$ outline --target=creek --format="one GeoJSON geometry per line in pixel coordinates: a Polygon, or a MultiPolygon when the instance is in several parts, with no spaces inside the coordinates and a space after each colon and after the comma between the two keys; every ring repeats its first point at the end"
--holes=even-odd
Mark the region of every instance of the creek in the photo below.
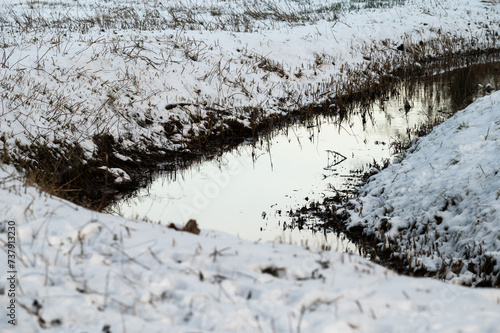
{"type": "Polygon", "coordinates": [[[410,131],[421,125],[446,119],[478,98],[499,88],[500,82],[500,63],[495,62],[468,67],[409,82],[398,83],[396,88],[378,98],[369,105],[354,105],[338,107],[302,121],[297,121],[284,128],[276,129],[254,141],[249,141],[230,151],[174,172],[158,172],[147,186],[107,207],[106,211],[118,215],[143,219],[158,223],[183,225],[190,219],[196,219],[201,229],[216,229],[254,241],[269,241],[288,242],[316,247],[328,247],[340,251],[357,251],[356,246],[341,234],[315,231],[315,220],[306,221],[306,226],[300,229],[288,212],[308,205],[311,201],[322,201],[325,196],[331,196],[336,191],[351,192],[360,182],[360,177],[374,162],[380,164],[394,158],[395,143],[413,139],[410,131]]]}

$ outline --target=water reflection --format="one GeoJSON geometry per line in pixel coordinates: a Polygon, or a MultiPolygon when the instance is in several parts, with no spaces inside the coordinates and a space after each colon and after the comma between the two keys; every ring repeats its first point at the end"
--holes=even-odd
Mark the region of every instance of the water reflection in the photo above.
{"type": "MultiPolygon", "coordinates": [[[[304,206],[315,200],[321,200],[335,191],[347,190],[358,183],[355,170],[362,170],[373,161],[380,163],[392,157],[391,144],[394,140],[411,139],[410,131],[420,124],[439,118],[446,118],[476,98],[486,94],[485,89],[478,89],[478,85],[491,84],[497,90],[499,67],[498,63],[471,67],[421,82],[404,83],[369,106],[352,110],[342,109],[333,114],[318,116],[276,131],[271,135],[240,147],[219,157],[174,173],[158,174],[147,187],[139,190],[130,198],[108,207],[107,211],[127,217],[146,218],[154,222],[183,224],[191,218],[196,219],[202,229],[217,229],[255,241],[279,241],[306,244],[313,247],[330,247],[335,250],[355,250],[355,246],[341,236],[291,228],[293,224],[288,212],[304,206]]],[[[306,221],[306,225],[312,226],[315,221],[306,221]]]]}

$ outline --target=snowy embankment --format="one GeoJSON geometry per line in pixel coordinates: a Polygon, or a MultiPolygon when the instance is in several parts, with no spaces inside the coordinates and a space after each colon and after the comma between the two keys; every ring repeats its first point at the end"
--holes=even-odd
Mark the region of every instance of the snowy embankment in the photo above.
{"type": "Polygon", "coordinates": [[[442,278],[473,285],[500,285],[500,91],[477,101],[434,129],[429,135],[418,140],[399,161],[371,178],[361,191],[360,197],[355,201],[356,207],[351,213],[350,228],[362,226],[364,234],[376,237],[379,249],[390,249],[394,258],[399,258],[409,267],[409,271],[417,271],[422,268],[442,278]]]}
{"type": "MultiPolygon", "coordinates": [[[[101,332],[190,332],[194,331],[235,332],[471,332],[497,331],[500,317],[500,290],[473,289],[445,283],[429,278],[412,278],[399,275],[356,255],[307,250],[301,247],[282,244],[257,244],[218,232],[205,230],[199,235],[176,231],[163,226],[97,213],[45,194],[16,180],[7,180],[12,168],[4,166],[1,175],[4,180],[0,192],[2,217],[15,222],[15,260],[18,282],[15,289],[17,326],[8,324],[5,314],[10,286],[6,285],[1,303],[4,315],[0,321],[0,331],[5,332],[101,332]]],[[[0,262],[5,266],[7,262],[6,253],[1,251],[0,262]]],[[[2,243],[6,242],[5,221],[0,237],[2,243]]],[[[0,279],[5,282],[10,275],[3,269],[0,279]]]]}

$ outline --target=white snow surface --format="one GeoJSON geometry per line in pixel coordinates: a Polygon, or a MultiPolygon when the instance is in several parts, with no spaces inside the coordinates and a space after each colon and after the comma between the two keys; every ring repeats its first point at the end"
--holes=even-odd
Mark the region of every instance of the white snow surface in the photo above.
{"type": "Polygon", "coordinates": [[[127,182],[131,180],[131,177],[123,170],[119,168],[109,168],[105,166],[101,166],[103,167],[98,167],[98,169],[106,170],[108,172],[114,177],[114,182],[116,183],[120,183],[127,182]]]}
{"type": "MultiPolygon", "coordinates": [[[[112,332],[317,332],[495,332],[500,319],[500,290],[472,289],[427,278],[413,278],[399,275],[356,255],[321,251],[312,251],[293,245],[249,242],[220,232],[204,230],[198,235],[176,231],[161,225],[136,221],[90,211],[58,198],[51,197],[10,177],[16,174],[12,168],[4,166],[1,172],[4,180],[0,192],[2,217],[16,223],[17,314],[17,326],[8,325],[5,314],[0,322],[0,332],[99,332],[108,330],[112,332]]],[[[1,251],[0,262],[7,264],[6,251],[1,251]]],[[[7,306],[8,298],[3,294],[1,303],[4,310],[7,306]]],[[[8,275],[3,269],[0,278],[6,282],[8,275]]],[[[0,238],[3,244],[7,235],[3,229],[0,238]]]]}
{"type": "Polygon", "coordinates": [[[387,238],[396,243],[401,253],[412,258],[412,268],[423,267],[431,271],[438,271],[445,265],[457,265],[453,271],[443,269],[442,276],[448,279],[457,279],[464,283],[478,283],[487,276],[474,276],[468,268],[469,263],[479,266],[490,260],[493,266],[489,277],[500,280],[500,91],[482,98],[456,114],[413,145],[402,159],[371,178],[361,191],[351,218],[350,227],[362,226],[367,234],[376,234],[382,245],[387,238]]]}

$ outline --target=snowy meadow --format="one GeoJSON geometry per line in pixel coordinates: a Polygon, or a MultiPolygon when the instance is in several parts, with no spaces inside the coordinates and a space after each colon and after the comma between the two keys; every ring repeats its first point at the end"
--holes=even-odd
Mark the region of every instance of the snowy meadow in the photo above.
{"type": "Polygon", "coordinates": [[[390,252],[411,275],[430,275],[435,278],[402,276],[376,263],[358,255],[272,242],[253,242],[213,230],[176,230],[160,224],[124,218],[98,212],[115,193],[136,188],[144,179],[144,170],[162,162],[187,161],[231,147],[291,117],[333,108],[344,99],[371,95],[402,77],[428,75],[466,66],[474,57],[498,50],[500,7],[498,1],[381,0],[365,1],[268,0],[264,1],[92,1],[35,1],[3,0],[0,10],[0,198],[1,280],[2,332],[285,332],[496,332],[500,323],[500,290],[462,286],[498,286],[500,282],[500,188],[499,173],[500,96],[498,92],[483,97],[415,142],[396,162],[373,176],[347,208],[351,218],[345,228],[359,230],[383,253],[390,252]]]}

